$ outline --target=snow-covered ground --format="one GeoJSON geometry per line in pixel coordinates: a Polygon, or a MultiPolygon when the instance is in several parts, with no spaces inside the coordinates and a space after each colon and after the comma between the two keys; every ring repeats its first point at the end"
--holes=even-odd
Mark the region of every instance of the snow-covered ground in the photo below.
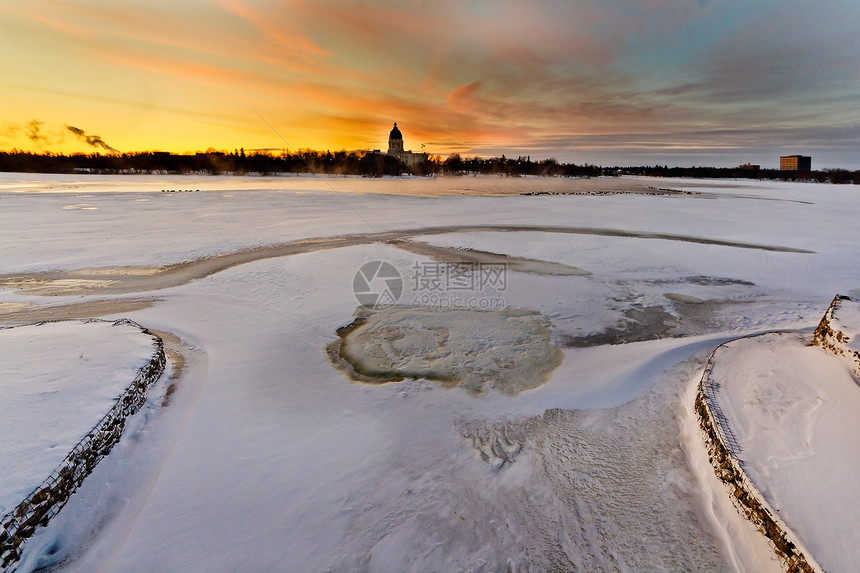
{"type": "Polygon", "coordinates": [[[72,449],[113,407],[117,398],[135,378],[140,368],[150,361],[155,351],[154,339],[131,324],[73,321],[0,329],[0,452],[3,462],[0,466],[0,515],[4,515],[20,502],[54,470],[72,449]]]}
{"type": "MultiPolygon", "coordinates": [[[[774,328],[813,329],[835,293],[860,290],[860,255],[849,232],[860,213],[860,196],[853,187],[744,181],[714,182],[640,179],[552,182],[553,190],[626,189],[624,194],[531,196],[455,195],[493,188],[493,178],[459,178],[430,181],[230,178],[49,178],[64,191],[52,194],[41,176],[5,175],[1,194],[0,321],[18,324],[54,305],[53,313],[96,311],[175,335],[185,363],[169,406],[154,416],[99,465],[59,516],[27,543],[21,571],[57,563],[67,571],[253,570],[332,571],[449,570],[780,570],[765,540],[726,503],[727,494],[701,459],[701,438],[689,430],[691,387],[711,351],[729,338],[774,328]],[[352,381],[332,365],[326,350],[361,305],[353,292],[358,271],[371,261],[387,261],[403,279],[397,303],[404,306],[525,309],[549,317],[552,339],[565,356],[544,385],[511,396],[496,392],[479,395],[426,380],[370,385],[352,381]],[[406,240],[520,258],[500,277],[430,288],[449,251],[403,247],[406,240]],[[650,186],[694,192],[664,196],[630,193],[650,186]],[[221,267],[213,256],[243,252],[221,267]],[[197,193],[160,193],[162,188],[202,190],[197,193]],[[563,268],[586,270],[557,275],[544,270],[563,268]]],[[[470,258],[475,273],[490,269],[496,258],[479,252],[470,258]]]]}

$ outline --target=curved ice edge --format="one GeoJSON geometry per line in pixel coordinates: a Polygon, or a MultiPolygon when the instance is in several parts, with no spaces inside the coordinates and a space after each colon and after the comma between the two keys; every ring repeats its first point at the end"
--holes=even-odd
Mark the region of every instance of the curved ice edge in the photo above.
{"type": "Polygon", "coordinates": [[[0,519],[0,570],[12,572],[20,556],[24,541],[32,536],[38,526],[44,526],[59,512],[83,481],[121,438],[125,425],[126,418],[136,413],[145,402],[147,390],[162,376],[166,363],[162,339],[151,331],[128,319],[109,321],[97,319],[76,320],[81,323],[106,322],[116,325],[131,325],[153,339],[154,352],[150,360],[139,369],[134,379],[105,415],[72,449],[62,462],[50,473],[48,477],[14,508],[0,519]]]}

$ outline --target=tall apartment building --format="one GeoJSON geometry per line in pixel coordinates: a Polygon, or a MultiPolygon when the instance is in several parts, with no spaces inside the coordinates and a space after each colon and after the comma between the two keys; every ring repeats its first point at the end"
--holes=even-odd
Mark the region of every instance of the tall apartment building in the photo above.
{"type": "Polygon", "coordinates": [[[780,170],[785,171],[811,171],[811,156],[797,155],[792,155],[788,156],[780,156],[780,170]]]}

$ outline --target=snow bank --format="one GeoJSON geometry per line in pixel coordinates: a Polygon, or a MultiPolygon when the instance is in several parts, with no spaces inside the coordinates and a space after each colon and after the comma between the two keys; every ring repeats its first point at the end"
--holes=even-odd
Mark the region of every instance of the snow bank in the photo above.
{"type": "Polygon", "coordinates": [[[807,552],[798,547],[797,537],[778,518],[757,487],[750,480],[744,470],[744,463],[739,456],[741,448],[717,399],[721,385],[712,375],[717,354],[729,343],[719,346],[710,359],[701,380],[695,402],[695,408],[704,437],[709,459],[718,478],[730,489],[733,502],[741,513],[772,543],[776,553],[783,561],[786,571],[808,573],[816,571],[807,552]]]}
{"type": "Polygon", "coordinates": [[[113,322],[98,321],[50,323],[0,330],[0,401],[4,414],[0,419],[0,451],[5,459],[15,461],[0,466],[0,509],[4,512],[0,525],[0,565],[6,567],[18,559],[21,543],[59,511],[84,479],[120,438],[127,416],[135,412],[144,402],[147,388],[158,379],[164,369],[165,359],[160,339],[129,320],[113,322]]]}
{"type": "MultiPolygon", "coordinates": [[[[851,571],[860,560],[860,551],[854,541],[860,533],[855,517],[860,513],[860,500],[853,493],[860,465],[860,390],[845,358],[838,358],[810,344],[809,336],[775,332],[725,343],[714,352],[701,384],[696,406],[718,477],[728,484],[743,513],[772,541],[790,571],[851,571]]],[[[846,328],[837,319],[843,298],[837,297],[816,333],[816,340],[832,339],[835,344],[845,345],[848,339],[836,326],[846,328]]],[[[839,346],[828,347],[841,357],[839,346]]]]}

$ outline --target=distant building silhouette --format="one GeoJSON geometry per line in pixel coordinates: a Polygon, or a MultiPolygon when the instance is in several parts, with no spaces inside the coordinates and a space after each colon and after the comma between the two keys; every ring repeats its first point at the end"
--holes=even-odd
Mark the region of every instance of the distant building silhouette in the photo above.
{"type": "Polygon", "coordinates": [[[388,154],[394,154],[401,153],[404,151],[403,146],[404,144],[402,135],[395,122],[393,128],[390,133],[389,138],[389,143],[388,154]]]}
{"type": "Polygon", "coordinates": [[[403,137],[395,121],[394,126],[389,135],[389,147],[387,153],[396,157],[408,167],[413,167],[420,163],[426,162],[428,158],[428,154],[424,153],[415,153],[410,150],[404,151],[403,137]]]}
{"type": "Polygon", "coordinates": [[[758,164],[745,163],[738,166],[738,169],[745,170],[752,170],[756,171],[760,170],[760,165],[758,164]]]}
{"type": "Polygon", "coordinates": [[[780,156],[780,171],[795,171],[806,172],[811,171],[811,156],[795,155],[788,156],[780,156]]]}

